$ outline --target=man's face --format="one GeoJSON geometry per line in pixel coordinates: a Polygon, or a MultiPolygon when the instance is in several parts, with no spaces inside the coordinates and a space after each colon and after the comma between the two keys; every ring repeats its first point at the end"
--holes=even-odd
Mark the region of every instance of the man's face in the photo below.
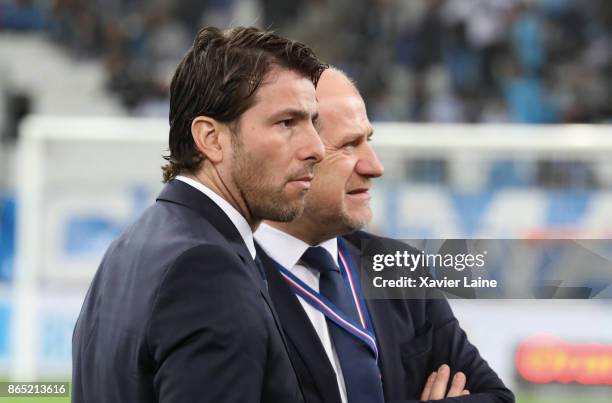
{"type": "Polygon", "coordinates": [[[284,222],[292,220],[302,212],[304,207],[304,198],[310,187],[313,176],[313,166],[323,158],[323,147],[319,136],[314,126],[318,115],[318,106],[314,87],[311,81],[292,71],[275,67],[266,77],[257,91],[255,104],[240,117],[237,130],[232,139],[232,179],[241,194],[252,217],[259,219],[267,219],[284,222]]]}
{"type": "Polygon", "coordinates": [[[373,131],[367,116],[364,102],[357,92],[337,96],[331,95],[319,97],[319,132],[325,148],[325,159],[315,167],[315,176],[311,189],[306,197],[305,218],[315,221],[330,233],[339,234],[355,230],[364,226],[371,220],[370,197],[371,178],[378,177],[383,174],[384,169],[369,143],[373,131]]]}

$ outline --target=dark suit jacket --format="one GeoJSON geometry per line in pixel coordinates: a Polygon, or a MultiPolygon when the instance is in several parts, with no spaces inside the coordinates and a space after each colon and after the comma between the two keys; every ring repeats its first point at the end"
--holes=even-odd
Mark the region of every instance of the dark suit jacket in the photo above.
{"type": "Polygon", "coordinates": [[[87,294],[73,336],[73,382],[72,401],[81,403],[188,402],[248,402],[293,403],[304,401],[279,325],[260,274],[239,233],[230,220],[215,203],[198,190],[175,179],[165,187],[155,203],[109,247],[87,294]]]}
{"type": "MultiPolygon", "coordinates": [[[[365,301],[373,323],[379,349],[379,365],[382,376],[384,394],[386,402],[418,402],[427,377],[444,363],[449,364],[452,372],[463,371],[467,377],[467,388],[472,392],[470,396],[448,399],[443,401],[484,403],[495,402],[514,402],[514,397],[495,373],[480,356],[477,349],[469,342],[465,333],[454,316],[446,299],[379,299],[365,301]]],[[[317,335],[300,303],[263,250],[258,247],[258,253],[265,267],[271,296],[284,329],[293,363],[303,388],[306,403],[341,403],[334,372],[317,335]]],[[[345,237],[354,264],[360,261],[360,252],[357,246],[361,239],[374,237],[363,232],[358,232],[345,237]]],[[[401,243],[402,247],[417,251],[401,243]]]]}

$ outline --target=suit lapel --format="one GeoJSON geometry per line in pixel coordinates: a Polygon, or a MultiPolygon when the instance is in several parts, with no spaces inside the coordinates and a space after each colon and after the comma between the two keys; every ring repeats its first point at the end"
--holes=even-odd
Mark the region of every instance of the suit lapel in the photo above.
{"type": "Polygon", "coordinates": [[[267,291],[264,282],[254,261],[239,232],[230,219],[216,203],[203,193],[197,189],[179,180],[171,180],[164,188],[158,197],[157,200],[180,204],[196,211],[214,226],[226,239],[232,248],[239,256],[243,263],[249,267],[248,272],[255,284],[259,285],[261,294],[271,311],[278,329],[286,345],[282,330],[281,325],[267,291]]]}
{"type": "Polygon", "coordinates": [[[223,236],[228,242],[232,248],[240,257],[247,264],[257,273],[257,269],[240,233],[227,215],[215,202],[202,192],[194,187],[179,180],[173,179],[163,189],[157,199],[159,201],[164,201],[182,205],[195,211],[203,217],[215,227],[223,236]]]}
{"type": "Polygon", "coordinates": [[[262,260],[267,276],[270,296],[278,314],[281,323],[287,337],[295,348],[300,359],[304,364],[315,384],[323,401],[327,403],[341,403],[336,375],[320,340],[311,322],[299,301],[274,265],[271,258],[256,244],[258,257],[262,260]]]}
{"type": "Polygon", "coordinates": [[[283,342],[285,349],[290,357],[288,347],[281,324],[264,282],[254,261],[239,232],[230,219],[216,203],[203,193],[197,189],[179,180],[176,179],[169,182],[164,188],[156,200],[160,201],[164,201],[183,205],[196,211],[212,224],[226,239],[232,248],[239,256],[243,263],[249,267],[248,273],[252,278],[255,284],[259,285],[261,294],[273,317],[277,329],[283,342]]]}

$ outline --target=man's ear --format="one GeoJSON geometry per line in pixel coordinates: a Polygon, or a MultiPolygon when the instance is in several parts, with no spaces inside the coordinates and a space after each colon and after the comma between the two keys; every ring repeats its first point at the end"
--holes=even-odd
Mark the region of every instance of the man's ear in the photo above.
{"type": "Polygon", "coordinates": [[[220,163],[223,159],[223,148],[221,138],[223,132],[228,130],[227,125],[207,116],[198,116],[192,121],[191,128],[191,132],[196,148],[209,160],[213,163],[220,163]]]}

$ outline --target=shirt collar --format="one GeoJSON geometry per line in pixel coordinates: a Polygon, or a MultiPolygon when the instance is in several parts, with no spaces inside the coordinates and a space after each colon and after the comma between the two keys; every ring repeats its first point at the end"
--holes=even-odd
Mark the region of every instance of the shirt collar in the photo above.
{"type": "Polygon", "coordinates": [[[182,175],[178,175],[175,179],[179,180],[199,190],[211,199],[228,217],[234,225],[240,234],[251,256],[255,259],[256,251],[254,244],[253,234],[249,225],[245,218],[241,215],[239,211],[235,208],[226,200],[204,184],[182,175]]]}
{"type": "MultiPolygon", "coordinates": [[[[295,237],[265,223],[262,223],[254,234],[256,240],[268,255],[282,266],[290,270],[298,263],[303,254],[310,245],[295,237]]],[[[333,238],[323,242],[318,245],[327,250],[336,262],[338,253],[337,238],[333,238]]]]}

